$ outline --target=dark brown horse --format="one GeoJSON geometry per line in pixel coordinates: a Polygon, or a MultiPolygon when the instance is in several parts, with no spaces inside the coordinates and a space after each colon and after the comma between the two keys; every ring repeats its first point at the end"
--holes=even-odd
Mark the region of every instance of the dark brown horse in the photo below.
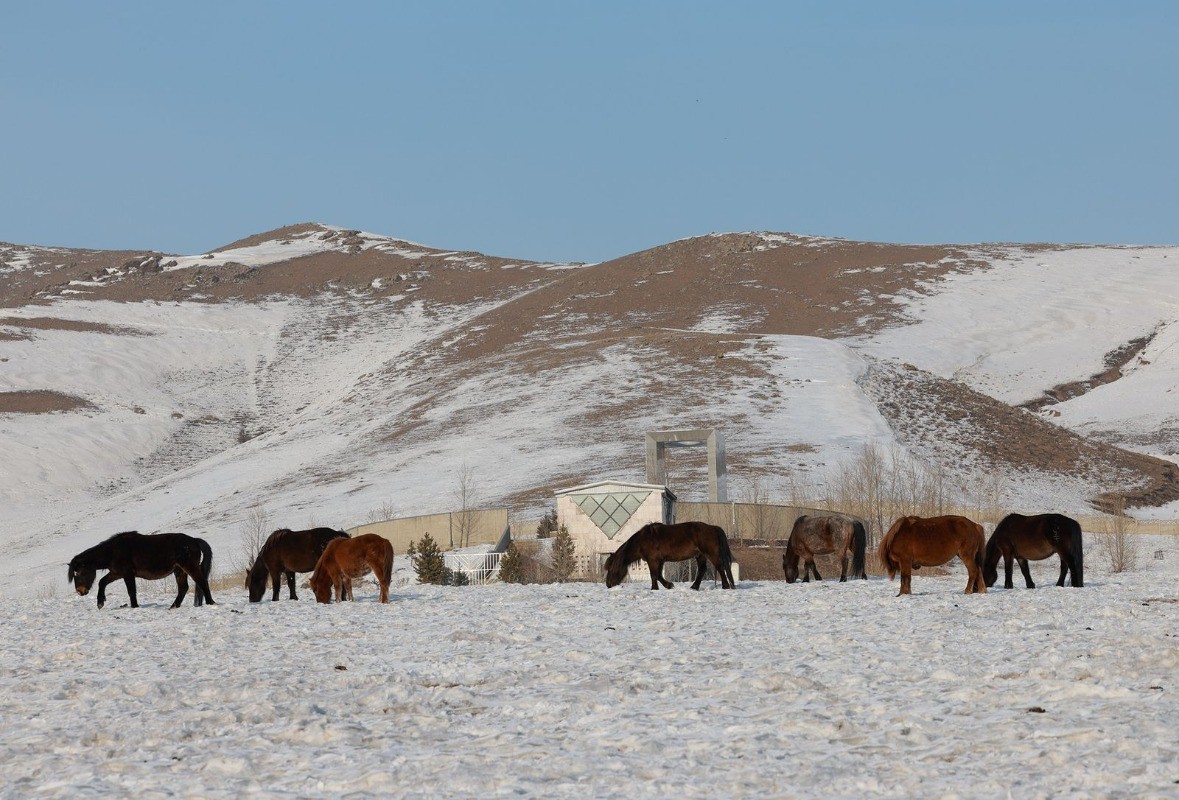
{"type": "Polygon", "coordinates": [[[188,590],[188,577],[192,578],[196,585],[195,605],[214,604],[208,582],[212,564],[212,550],[205,540],[180,533],[144,535],[134,531],[117,533],[103,542],[76,555],[68,565],[68,581],[73,583],[78,594],[85,597],[93,586],[97,571],[105,568],[109,572],[98,582],[97,605],[100,609],[106,604],[105,589],[108,584],[120,578],[124,580],[132,609],[138,607],[135,578],[154,580],[174,574],[179,592],[171,608],[179,608],[188,590]]]}
{"type": "Polygon", "coordinates": [[[887,569],[891,580],[900,571],[901,585],[898,595],[911,593],[912,569],[924,566],[941,566],[957,555],[969,570],[966,593],[987,592],[982,576],[985,535],[981,526],[963,516],[949,515],[929,518],[910,516],[898,518],[881,540],[878,553],[882,565],[887,569]]]}
{"type": "Polygon", "coordinates": [[[793,584],[798,578],[798,566],[800,557],[804,563],[803,581],[808,582],[812,573],[817,581],[822,580],[814,561],[814,556],[837,553],[841,561],[840,582],[846,582],[849,556],[852,560],[852,576],[867,579],[865,565],[866,531],[863,521],[851,516],[839,514],[824,515],[803,515],[796,519],[790,535],[782,561],[786,581],[793,584]]]}
{"type": "Polygon", "coordinates": [[[380,603],[388,603],[394,556],[393,547],[387,539],[375,534],[363,534],[353,538],[334,538],[329,541],[317,563],[309,582],[318,603],[330,603],[333,589],[337,601],[353,599],[351,580],[362,576],[371,570],[380,585],[380,603]]]}
{"type": "Polygon", "coordinates": [[[250,602],[259,602],[265,593],[268,579],[273,583],[272,601],[278,601],[282,579],[285,575],[291,600],[297,600],[296,587],[296,573],[312,571],[329,542],[337,538],[350,538],[347,532],[321,527],[307,530],[279,529],[270,534],[247,573],[245,582],[250,602]]]}
{"type": "Polygon", "coordinates": [[[1056,586],[1064,586],[1066,575],[1071,574],[1071,586],[1083,587],[1083,552],[1081,527],[1077,521],[1060,514],[1044,514],[1029,516],[1014,513],[1004,517],[987,542],[983,568],[987,588],[993,586],[997,580],[997,567],[1000,557],[1004,559],[1005,588],[1012,589],[1013,559],[1018,561],[1028,588],[1035,588],[1028,566],[1028,560],[1042,560],[1056,553],[1060,558],[1060,573],[1056,586]]]}
{"type": "Polygon", "coordinates": [[[625,579],[629,565],[641,559],[646,562],[650,571],[652,590],[657,590],[660,583],[667,589],[673,588],[673,584],[662,577],[663,562],[696,558],[697,574],[691,588],[698,591],[706,570],[706,564],[711,562],[721,579],[723,588],[730,589],[735,588],[731,567],[733,560],[725,532],[722,528],[697,521],[675,524],[649,523],[641,528],[621,545],[605,562],[607,588],[615,587],[625,579]]]}

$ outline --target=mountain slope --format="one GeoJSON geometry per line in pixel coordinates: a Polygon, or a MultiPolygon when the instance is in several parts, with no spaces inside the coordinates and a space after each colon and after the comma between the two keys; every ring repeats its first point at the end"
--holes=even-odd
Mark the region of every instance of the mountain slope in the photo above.
{"type": "MultiPolygon", "coordinates": [[[[0,416],[7,457],[0,465],[0,523],[5,551],[24,574],[21,592],[56,578],[59,564],[95,538],[119,529],[189,530],[209,539],[222,555],[235,551],[240,523],[261,503],[275,525],[353,525],[386,505],[405,515],[451,508],[456,475],[465,464],[477,476],[484,499],[537,514],[556,488],[600,478],[642,479],[645,430],[715,426],[725,431],[734,492],[744,480],[763,479],[778,493],[787,479],[817,486],[867,445],[879,445],[912,460],[937,461],[960,483],[988,471],[1008,475],[1005,501],[1012,507],[1079,511],[1121,488],[1133,501],[1158,507],[1176,500],[1173,472],[1168,440],[1149,440],[1145,455],[1126,451],[1150,425],[1170,418],[1165,396],[1175,385],[1168,354],[1176,316],[1163,298],[1179,296],[1172,272],[1157,270],[1174,248],[956,247],[878,245],[780,234],[723,234],[685,240],[595,265],[538,264],[435,249],[373,234],[308,223],[254,236],[197,257],[0,246],[0,416]],[[1053,386],[1089,379],[1116,343],[1139,334],[1146,324],[1155,336],[1121,368],[1119,379],[1032,412],[1013,407],[1053,386]],[[1108,281],[1096,298],[1091,283],[1101,263],[1114,263],[1125,281],[1108,281]],[[1096,400],[1123,387],[1150,394],[1137,403],[1096,400]],[[35,414],[37,399],[54,402],[75,410],[35,414]],[[1053,265],[1052,282],[1037,289],[1041,262],[1053,265]]],[[[689,496],[701,486],[703,461],[687,455],[673,463],[673,482],[689,496]]]]}

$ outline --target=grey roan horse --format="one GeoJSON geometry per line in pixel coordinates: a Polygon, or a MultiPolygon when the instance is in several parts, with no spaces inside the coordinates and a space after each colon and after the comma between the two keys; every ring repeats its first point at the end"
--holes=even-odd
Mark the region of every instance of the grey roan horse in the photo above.
{"type": "Polygon", "coordinates": [[[842,564],[840,582],[846,582],[849,554],[852,560],[852,577],[867,578],[865,567],[866,530],[863,522],[855,517],[839,514],[817,516],[807,515],[800,516],[795,522],[782,561],[785,578],[788,583],[794,583],[798,577],[798,564],[801,557],[804,563],[803,582],[809,581],[812,572],[816,580],[822,580],[814,561],[814,555],[838,554],[842,564]]]}

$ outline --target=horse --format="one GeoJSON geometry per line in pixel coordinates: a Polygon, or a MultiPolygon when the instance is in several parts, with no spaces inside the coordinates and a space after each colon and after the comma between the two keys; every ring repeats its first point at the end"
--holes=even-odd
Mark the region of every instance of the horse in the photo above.
{"type": "Polygon", "coordinates": [[[106,604],[105,589],[108,584],[120,578],[124,579],[132,608],[138,607],[135,577],[154,580],[175,574],[179,593],[170,608],[174,609],[180,606],[188,590],[188,576],[196,583],[195,605],[214,604],[208,582],[212,564],[212,550],[205,540],[180,533],[144,535],[134,531],[117,533],[101,543],[78,554],[69,562],[67,579],[81,596],[87,595],[94,582],[97,570],[104,569],[109,571],[98,583],[97,606],[100,610],[106,604]]]}
{"type": "Polygon", "coordinates": [[[334,538],[329,541],[316,564],[309,582],[318,603],[330,603],[333,587],[337,602],[353,599],[351,579],[361,577],[371,569],[380,586],[380,603],[389,603],[389,592],[394,556],[393,547],[387,539],[375,534],[363,534],[352,538],[334,538]]]}
{"type": "Polygon", "coordinates": [[[1028,566],[1028,560],[1042,560],[1054,554],[1059,555],[1061,564],[1057,586],[1064,586],[1066,575],[1071,574],[1071,586],[1083,587],[1083,552],[1081,527],[1077,521],[1064,515],[1052,513],[1028,516],[1014,513],[1004,517],[987,542],[983,567],[983,573],[987,588],[993,586],[998,578],[997,565],[1001,556],[1004,560],[1005,588],[1012,589],[1012,561],[1017,559],[1028,588],[1035,588],[1028,566]]]}
{"type": "Polygon", "coordinates": [[[840,582],[846,582],[849,554],[852,559],[852,576],[867,579],[865,565],[866,529],[862,520],[842,514],[831,514],[818,516],[804,515],[797,518],[792,529],[782,559],[782,563],[786,581],[792,584],[798,579],[798,566],[800,558],[804,561],[803,582],[809,582],[812,572],[817,582],[822,580],[814,561],[814,556],[837,553],[841,561],[840,582]]]}
{"type": "Polygon", "coordinates": [[[711,562],[720,578],[724,589],[735,588],[731,567],[733,559],[725,531],[720,527],[697,521],[676,524],[648,523],[624,542],[605,562],[606,586],[612,589],[624,580],[629,565],[641,559],[647,563],[651,576],[651,590],[658,590],[660,582],[667,589],[673,588],[673,584],[663,578],[662,568],[665,561],[679,561],[695,557],[697,564],[697,574],[691,588],[697,591],[704,577],[707,562],[711,562]]]}
{"type": "Polygon", "coordinates": [[[878,551],[879,559],[888,572],[891,580],[900,571],[901,585],[898,595],[911,594],[911,582],[912,570],[921,566],[937,566],[948,563],[956,554],[966,566],[968,571],[966,593],[985,593],[987,588],[982,578],[985,533],[980,525],[962,516],[950,515],[927,518],[912,516],[900,517],[895,521],[881,540],[878,551]]]}
{"type": "Polygon", "coordinates": [[[254,562],[247,572],[245,582],[250,602],[260,602],[265,593],[268,579],[273,583],[272,601],[278,601],[283,577],[285,574],[291,600],[298,600],[295,586],[297,572],[312,572],[329,541],[338,538],[350,538],[347,532],[321,527],[307,530],[294,531],[285,528],[273,531],[260,549],[254,562]]]}

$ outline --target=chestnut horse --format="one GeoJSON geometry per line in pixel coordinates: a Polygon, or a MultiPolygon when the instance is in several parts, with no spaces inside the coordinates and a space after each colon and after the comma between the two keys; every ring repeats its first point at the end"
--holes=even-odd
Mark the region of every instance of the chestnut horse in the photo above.
{"type": "Polygon", "coordinates": [[[69,562],[67,580],[73,583],[78,594],[84,596],[90,592],[98,570],[105,569],[109,572],[98,582],[97,607],[101,609],[106,603],[106,585],[120,578],[124,580],[132,609],[138,607],[135,578],[154,580],[174,574],[178,588],[178,595],[170,608],[179,608],[188,590],[188,577],[192,577],[196,585],[195,605],[214,604],[208,582],[212,564],[212,550],[205,540],[180,533],[144,535],[134,530],[117,534],[77,555],[69,562]]]}
{"type": "Polygon", "coordinates": [[[911,594],[912,569],[924,566],[941,566],[957,555],[968,569],[967,593],[985,593],[987,588],[982,576],[985,536],[983,529],[980,525],[962,516],[949,515],[929,518],[910,516],[898,518],[883,537],[879,546],[878,555],[882,565],[887,569],[891,580],[900,571],[901,585],[898,595],[911,594]]]}
{"type": "Polygon", "coordinates": [[[380,603],[388,603],[390,583],[394,557],[393,547],[387,539],[375,534],[364,534],[351,538],[334,538],[329,541],[317,563],[310,579],[310,584],[318,603],[330,603],[334,587],[336,602],[353,599],[351,579],[361,577],[371,569],[380,586],[380,603]]]}
{"type": "Polygon", "coordinates": [[[657,590],[660,583],[667,589],[673,588],[673,584],[663,578],[662,568],[665,561],[677,561],[695,558],[697,563],[697,574],[691,588],[697,591],[705,574],[707,562],[711,562],[720,578],[724,589],[735,588],[731,567],[733,557],[723,528],[698,521],[677,524],[649,523],[641,528],[621,545],[605,562],[606,586],[611,589],[625,579],[629,565],[641,559],[647,563],[651,577],[651,590],[657,590]]]}
{"type": "Polygon", "coordinates": [[[246,575],[245,587],[249,590],[249,602],[260,602],[265,592],[268,577],[273,585],[272,601],[278,601],[283,577],[285,576],[291,600],[297,600],[295,584],[296,573],[313,571],[328,542],[336,538],[349,538],[349,533],[322,527],[307,530],[293,531],[289,529],[275,530],[266,540],[246,575]]]}
{"type": "Polygon", "coordinates": [[[987,588],[993,586],[998,579],[997,567],[1000,557],[1004,558],[1005,588],[1012,589],[1013,558],[1018,561],[1028,588],[1035,588],[1028,566],[1028,560],[1042,560],[1054,554],[1059,555],[1061,564],[1057,586],[1064,586],[1066,575],[1071,574],[1071,586],[1083,587],[1083,552],[1081,527],[1077,521],[1060,514],[1044,514],[1029,516],[1013,513],[1005,517],[996,528],[986,545],[983,572],[987,588]]]}
{"type": "Polygon", "coordinates": [[[797,518],[791,532],[782,561],[786,582],[793,584],[798,578],[798,566],[800,558],[804,561],[803,582],[809,582],[812,572],[817,582],[822,580],[814,561],[814,556],[837,553],[841,561],[840,582],[846,582],[849,554],[852,559],[852,576],[867,579],[865,567],[866,532],[864,522],[851,516],[839,514],[817,515],[804,515],[797,518]]]}

